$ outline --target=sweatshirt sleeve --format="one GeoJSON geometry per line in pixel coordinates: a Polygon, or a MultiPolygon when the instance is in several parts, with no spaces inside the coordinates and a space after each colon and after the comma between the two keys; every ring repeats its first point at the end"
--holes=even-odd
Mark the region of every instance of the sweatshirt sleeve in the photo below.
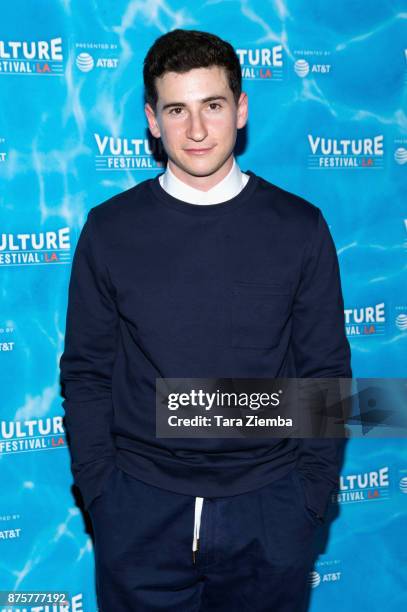
{"type": "MultiPolygon", "coordinates": [[[[322,214],[319,210],[316,230],[304,257],[302,274],[293,307],[293,348],[298,378],[350,378],[352,375],[350,363],[350,348],[345,332],[344,309],[337,255],[330,231],[322,214]]],[[[304,438],[300,440],[300,453],[298,466],[303,479],[308,506],[323,520],[332,491],[337,486],[345,440],[341,438],[322,438],[304,438]]],[[[333,387],[330,380],[329,387],[331,398],[333,387]]],[[[337,386],[339,398],[339,380],[337,386]]]]}
{"type": "Polygon", "coordinates": [[[118,317],[112,284],[101,254],[101,249],[95,229],[92,209],[88,215],[79,237],[73,260],[69,285],[64,351],[59,361],[63,401],[65,427],[69,437],[71,457],[71,468],[75,483],[80,489],[86,510],[94,498],[101,492],[104,482],[114,468],[115,446],[111,431],[113,412],[112,407],[111,380],[116,351],[118,328],[118,317]]]}

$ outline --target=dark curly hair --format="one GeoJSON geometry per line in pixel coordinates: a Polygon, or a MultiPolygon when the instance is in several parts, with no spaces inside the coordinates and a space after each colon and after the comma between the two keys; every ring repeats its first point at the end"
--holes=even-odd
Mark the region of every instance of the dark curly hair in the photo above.
{"type": "Polygon", "coordinates": [[[242,84],[241,68],[239,60],[235,51],[231,44],[211,33],[194,30],[176,29],[157,38],[146,54],[143,67],[144,91],[145,102],[149,103],[155,111],[158,99],[158,93],[156,88],[155,79],[170,71],[180,73],[186,72],[195,68],[218,66],[225,68],[230,88],[233,93],[236,105],[240,96],[242,84]]]}

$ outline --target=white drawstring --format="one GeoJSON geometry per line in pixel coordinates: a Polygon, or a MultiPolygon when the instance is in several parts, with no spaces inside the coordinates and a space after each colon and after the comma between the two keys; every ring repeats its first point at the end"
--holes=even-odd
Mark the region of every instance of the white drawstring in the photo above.
{"type": "Polygon", "coordinates": [[[195,564],[195,554],[199,547],[199,535],[201,519],[201,515],[203,503],[204,498],[200,497],[195,497],[195,512],[194,521],[193,542],[192,546],[193,556],[193,561],[195,564]]]}

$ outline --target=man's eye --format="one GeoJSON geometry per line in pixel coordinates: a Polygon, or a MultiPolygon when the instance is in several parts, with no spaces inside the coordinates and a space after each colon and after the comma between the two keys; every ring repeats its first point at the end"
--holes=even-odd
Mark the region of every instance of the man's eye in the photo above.
{"type": "Polygon", "coordinates": [[[179,115],[180,113],[183,109],[182,107],[173,107],[169,112],[169,114],[179,115]]]}
{"type": "Polygon", "coordinates": [[[209,105],[212,111],[213,110],[218,110],[216,109],[221,108],[221,105],[218,103],[213,102],[209,104],[209,105]]]}

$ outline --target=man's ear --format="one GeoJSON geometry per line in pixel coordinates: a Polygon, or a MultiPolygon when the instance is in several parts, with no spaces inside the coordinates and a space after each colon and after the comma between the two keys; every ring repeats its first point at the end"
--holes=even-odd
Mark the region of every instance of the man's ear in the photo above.
{"type": "Polygon", "coordinates": [[[248,118],[248,97],[245,92],[241,92],[238,102],[237,107],[237,128],[239,129],[245,126],[247,122],[248,118]]]}
{"type": "Polygon", "coordinates": [[[144,109],[148,123],[150,131],[153,137],[158,138],[161,136],[159,127],[157,122],[155,113],[150,104],[146,103],[144,107],[144,109]]]}

